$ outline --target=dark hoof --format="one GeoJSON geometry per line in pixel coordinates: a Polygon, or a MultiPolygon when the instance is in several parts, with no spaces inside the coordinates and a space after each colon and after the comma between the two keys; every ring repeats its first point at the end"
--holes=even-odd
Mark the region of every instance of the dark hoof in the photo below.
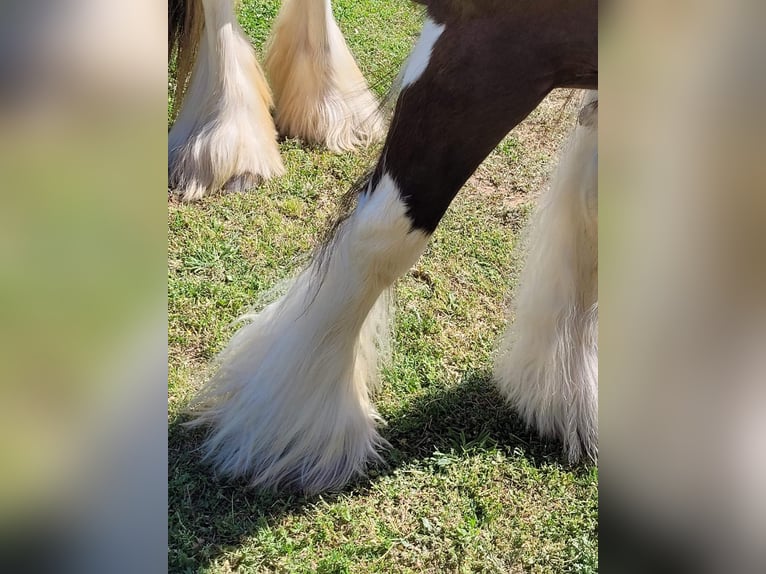
{"type": "Polygon", "coordinates": [[[262,179],[258,176],[248,172],[234,176],[228,180],[221,190],[226,193],[239,193],[247,191],[257,186],[261,183],[262,179]]]}

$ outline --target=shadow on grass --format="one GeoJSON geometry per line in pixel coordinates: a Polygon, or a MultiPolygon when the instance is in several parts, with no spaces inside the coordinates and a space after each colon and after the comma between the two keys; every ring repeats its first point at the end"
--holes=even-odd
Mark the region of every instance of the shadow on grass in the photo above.
{"type": "MultiPolygon", "coordinates": [[[[286,514],[300,515],[321,498],[308,498],[295,494],[276,494],[249,490],[243,482],[225,482],[216,478],[209,467],[201,463],[199,449],[204,433],[200,430],[191,430],[182,426],[183,417],[171,421],[169,432],[169,572],[197,572],[226,550],[240,546],[245,538],[256,537],[286,514]]],[[[550,462],[562,462],[560,444],[544,442],[530,431],[505,404],[494,388],[486,372],[466,376],[462,382],[454,387],[437,389],[408,404],[402,410],[382,413],[388,422],[381,433],[392,445],[384,454],[385,465],[371,469],[371,477],[351,483],[340,493],[323,495],[322,499],[330,502],[340,496],[356,495],[365,496],[377,478],[412,462],[433,456],[436,451],[444,453],[498,449],[511,453],[518,448],[528,460],[537,466],[550,462]]]]}
{"type": "Polygon", "coordinates": [[[401,410],[383,414],[388,423],[382,430],[382,435],[392,444],[385,457],[389,471],[415,460],[431,456],[437,451],[442,452],[500,448],[510,453],[519,447],[528,459],[535,464],[560,460],[560,445],[542,440],[521,421],[518,416],[506,404],[495,388],[488,373],[481,372],[466,375],[461,383],[452,387],[435,390],[414,401],[401,410]]]}

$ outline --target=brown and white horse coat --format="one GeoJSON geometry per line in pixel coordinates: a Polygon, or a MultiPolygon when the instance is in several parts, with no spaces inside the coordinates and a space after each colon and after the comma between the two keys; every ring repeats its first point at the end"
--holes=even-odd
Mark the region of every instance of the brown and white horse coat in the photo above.
{"type": "MultiPolygon", "coordinates": [[[[557,87],[597,88],[597,0],[423,0],[428,14],[423,32],[400,76],[401,89],[388,135],[377,164],[359,195],[355,209],[338,224],[333,235],[282,298],[250,317],[220,357],[220,368],[197,400],[196,423],[211,426],[206,444],[207,456],[223,474],[244,477],[254,486],[295,487],[311,493],[341,487],[375,457],[383,441],[376,430],[379,418],[371,402],[388,333],[390,288],[419,258],[449,205],[471,174],[504,136],[557,87]]],[[[530,267],[522,278],[517,319],[498,356],[495,375],[502,392],[540,432],[560,437],[572,461],[597,452],[596,373],[597,331],[595,177],[596,130],[594,94],[589,96],[588,109],[574,133],[569,155],[555,181],[539,220],[539,239],[530,248],[530,267]]]]}

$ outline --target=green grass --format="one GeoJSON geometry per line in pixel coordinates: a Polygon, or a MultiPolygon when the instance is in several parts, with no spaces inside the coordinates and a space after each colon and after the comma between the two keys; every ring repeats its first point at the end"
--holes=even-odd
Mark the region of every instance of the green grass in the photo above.
{"type": "MultiPolygon", "coordinates": [[[[393,447],[385,453],[386,463],[338,494],[311,498],[259,493],[237,484],[218,482],[199,460],[200,433],[181,428],[183,407],[207,375],[207,365],[233,333],[231,322],[277,282],[293,273],[333,216],[337,200],[375,159],[375,149],[340,156],[290,140],[281,143],[287,174],[246,194],[213,196],[191,206],[168,202],[169,413],[169,567],[171,572],[597,572],[597,469],[568,466],[562,462],[559,445],[538,439],[503,404],[490,382],[491,353],[503,327],[507,300],[520,268],[514,249],[537,194],[544,185],[557,151],[573,119],[574,107],[567,94],[556,92],[488,158],[455,201],[423,258],[397,285],[396,340],[392,365],[384,373],[384,387],[376,402],[388,424],[382,431],[393,447]]],[[[385,94],[420,26],[420,11],[401,0],[335,0],[334,10],[360,65],[379,95],[385,94]]],[[[240,19],[257,48],[262,48],[279,2],[245,0],[240,19]]]]}

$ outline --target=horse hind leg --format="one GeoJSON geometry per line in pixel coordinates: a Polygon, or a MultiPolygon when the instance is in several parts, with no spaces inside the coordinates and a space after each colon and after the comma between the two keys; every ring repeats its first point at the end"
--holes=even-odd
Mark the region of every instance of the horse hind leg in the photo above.
{"type": "Polygon", "coordinates": [[[515,322],[510,325],[501,344],[494,367],[496,381],[501,392],[519,412],[526,422],[543,435],[558,437],[562,441],[570,461],[574,462],[586,456],[596,460],[598,448],[597,392],[598,388],[597,217],[597,110],[597,94],[591,91],[586,97],[586,102],[550,189],[543,198],[532,225],[529,248],[515,301],[515,322]]]}
{"type": "MultiPolygon", "coordinates": [[[[187,10],[204,11],[204,26],[200,35],[198,51],[190,81],[177,118],[169,134],[169,185],[184,201],[192,201],[219,190],[241,191],[284,172],[276,138],[276,129],[270,112],[272,96],[249,40],[237,23],[233,0],[187,0],[187,10]]],[[[189,55],[179,55],[179,60],[189,55]]]]}
{"type": "Polygon", "coordinates": [[[273,30],[266,58],[266,69],[275,94],[277,127],[282,134],[289,137],[297,137],[309,143],[324,145],[333,152],[348,151],[371,143],[383,137],[384,125],[378,104],[356,63],[332,14],[330,0],[285,0],[273,30]]]}

